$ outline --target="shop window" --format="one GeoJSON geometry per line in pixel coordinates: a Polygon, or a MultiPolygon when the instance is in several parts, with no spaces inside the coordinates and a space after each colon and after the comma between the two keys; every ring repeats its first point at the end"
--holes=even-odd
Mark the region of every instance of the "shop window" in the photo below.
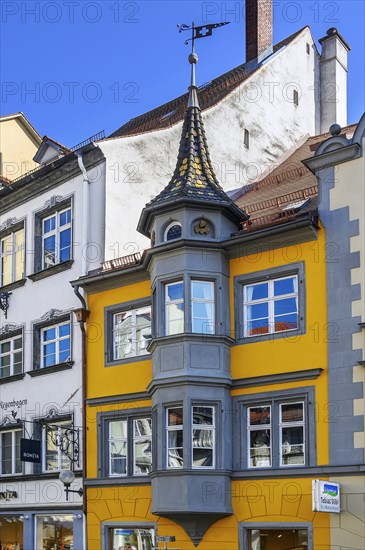
{"type": "Polygon", "coordinates": [[[67,550],[72,550],[74,548],[74,520],[73,515],[64,515],[57,513],[50,515],[40,515],[36,516],[36,549],[45,549],[56,550],[60,549],[67,550]]]}
{"type": "Polygon", "coordinates": [[[0,475],[13,475],[22,473],[22,463],[20,459],[20,442],[22,435],[22,429],[7,429],[0,431],[0,475]]]}
{"type": "Polygon", "coordinates": [[[131,527],[122,525],[119,527],[114,527],[109,529],[108,538],[108,550],[120,549],[131,550],[153,550],[156,548],[155,543],[155,532],[153,528],[146,528],[133,526],[131,527]]]}
{"type": "Polygon", "coordinates": [[[0,546],[1,550],[23,550],[23,516],[19,515],[0,515],[0,546]]]}
{"type": "Polygon", "coordinates": [[[267,527],[263,524],[258,525],[256,529],[251,523],[252,528],[244,528],[244,548],[251,550],[280,550],[284,549],[295,550],[312,550],[311,538],[307,528],[297,528],[295,523],[292,527],[286,525],[284,529],[279,523],[275,528],[274,524],[270,524],[271,526],[267,527]]]}
{"type": "Polygon", "coordinates": [[[168,241],[176,239],[181,238],[182,232],[182,227],[180,222],[179,222],[173,221],[175,222],[170,223],[165,230],[164,235],[164,241],[168,241]]]}
{"type": "Polygon", "coordinates": [[[0,287],[14,283],[23,279],[25,275],[25,235],[24,226],[22,225],[19,229],[0,234],[0,287]]]}
{"type": "Polygon", "coordinates": [[[42,443],[43,455],[43,471],[58,471],[66,469],[70,469],[71,465],[70,457],[73,453],[72,440],[72,436],[69,430],[72,429],[72,420],[67,421],[43,423],[42,443]]]}
{"type": "Polygon", "coordinates": [[[10,376],[14,376],[23,372],[23,338],[22,333],[10,337],[6,337],[0,340],[0,378],[6,378],[10,376]]]}
{"type": "Polygon", "coordinates": [[[107,416],[102,415],[102,433],[99,441],[105,441],[105,447],[106,451],[101,468],[103,475],[112,477],[129,476],[145,476],[149,474],[152,468],[152,422],[150,417],[146,416],[138,416],[136,412],[136,415],[131,415],[115,419],[111,419],[107,416]]]}
{"type": "Polygon", "coordinates": [[[279,338],[285,336],[290,336],[304,333],[305,328],[304,315],[305,294],[304,275],[304,267],[302,263],[270,269],[266,271],[235,277],[236,339],[243,339],[247,342],[279,338]]]}

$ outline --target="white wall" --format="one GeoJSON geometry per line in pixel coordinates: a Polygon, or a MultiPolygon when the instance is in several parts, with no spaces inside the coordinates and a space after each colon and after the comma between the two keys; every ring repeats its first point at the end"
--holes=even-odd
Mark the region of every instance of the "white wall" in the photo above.
{"type": "MultiPolygon", "coordinates": [[[[221,102],[203,113],[203,117],[212,160],[216,168],[217,176],[225,190],[232,190],[259,178],[264,171],[306,134],[314,135],[318,129],[318,55],[310,32],[307,27],[291,44],[270,58],[261,69],[221,102]],[[250,131],[250,149],[245,149],[243,141],[245,127],[250,131]],[[293,87],[299,90],[300,99],[298,108],[292,103],[293,87]],[[310,56],[306,50],[307,42],[310,46],[310,56]]],[[[99,145],[106,158],[106,233],[105,237],[106,259],[121,256],[148,247],[148,241],[135,231],[140,213],[144,205],[161,191],[168,183],[175,167],[181,130],[181,122],[171,128],[136,136],[100,141],[99,145]]]]}

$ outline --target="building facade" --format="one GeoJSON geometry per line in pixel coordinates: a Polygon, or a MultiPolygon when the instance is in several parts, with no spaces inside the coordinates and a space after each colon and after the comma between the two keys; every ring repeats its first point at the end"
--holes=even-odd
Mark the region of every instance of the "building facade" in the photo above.
{"type": "Polygon", "coordinates": [[[82,498],[74,493],[67,502],[63,485],[58,478],[60,469],[71,468],[75,473],[78,487],[82,487],[83,457],[83,358],[81,333],[73,311],[82,304],[69,285],[69,280],[93,268],[93,256],[98,265],[102,257],[104,177],[101,151],[91,143],[73,152],[39,168],[0,190],[0,279],[1,304],[0,347],[0,408],[0,493],[1,497],[0,532],[1,549],[31,550],[35,549],[84,548],[84,515],[82,498]]]}
{"type": "MultiPolygon", "coordinates": [[[[182,130],[177,164],[171,182],[144,207],[137,228],[152,244],[144,253],[104,262],[101,270],[71,283],[77,288],[82,287],[88,295],[87,348],[87,462],[86,487],[88,548],[110,550],[122,547],[149,550],[158,545],[160,537],[174,537],[169,548],[213,550],[219,549],[304,548],[315,550],[346,547],[345,529],[351,515],[359,534],[365,522],[354,513],[363,492],[361,481],[364,468],[362,354],[357,347],[363,321],[357,301],[361,299],[361,287],[356,285],[355,308],[348,316],[346,340],[356,346],[344,376],[350,379],[342,400],[350,412],[347,419],[335,398],[339,380],[332,354],[339,351],[343,336],[338,325],[333,328],[332,295],[326,290],[333,276],[329,267],[333,236],[327,237],[328,209],[321,186],[319,195],[315,176],[299,161],[294,165],[290,162],[256,184],[245,188],[235,202],[224,192],[213,172],[195,85],[191,86],[182,130]],[[316,479],[333,492],[336,480],[351,497],[345,513],[314,512],[312,483],[316,479]],[[352,434],[341,437],[342,451],[336,439],[351,426],[352,434]],[[336,538],[340,528],[343,544],[336,538]]],[[[342,138],[352,151],[355,139],[359,188],[364,188],[361,172],[363,131],[361,122],[355,132],[350,127],[342,138]]],[[[353,211],[349,235],[360,248],[358,212],[353,211]]],[[[304,145],[311,151],[329,136],[320,136],[304,145]]],[[[354,548],[363,548],[361,534],[350,541],[354,548]]],[[[351,267],[360,269],[359,254],[355,254],[351,267]]],[[[339,250],[338,260],[347,264],[339,250]]]]}

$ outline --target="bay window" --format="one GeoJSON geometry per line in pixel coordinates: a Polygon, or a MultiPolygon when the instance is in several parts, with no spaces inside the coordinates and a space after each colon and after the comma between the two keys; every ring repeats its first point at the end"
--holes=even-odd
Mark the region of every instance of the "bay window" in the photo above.
{"type": "Polygon", "coordinates": [[[184,285],[182,280],[165,285],[165,313],[166,335],[171,335],[184,332],[184,285]]]}
{"type": "Polygon", "coordinates": [[[215,464],[215,409],[211,406],[202,406],[192,406],[192,468],[214,468],[215,464]]]}
{"type": "Polygon", "coordinates": [[[192,317],[192,333],[209,334],[214,334],[215,311],[214,290],[214,282],[197,280],[191,280],[191,295],[192,317]]]}
{"type": "Polygon", "coordinates": [[[184,450],[183,446],[184,442],[183,425],[183,407],[171,407],[166,409],[166,417],[167,459],[167,468],[182,468],[184,465],[184,450]]]}

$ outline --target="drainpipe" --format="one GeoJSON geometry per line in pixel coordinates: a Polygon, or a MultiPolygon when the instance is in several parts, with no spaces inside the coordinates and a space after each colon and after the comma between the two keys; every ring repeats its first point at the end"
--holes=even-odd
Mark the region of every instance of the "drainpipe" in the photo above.
{"type": "MultiPolygon", "coordinates": [[[[82,441],[82,459],[83,463],[82,470],[83,480],[86,480],[87,470],[87,459],[86,436],[87,427],[86,420],[87,419],[86,410],[87,383],[86,368],[86,329],[85,325],[87,317],[89,313],[85,299],[79,291],[79,286],[75,286],[74,291],[81,303],[81,307],[74,309],[74,313],[79,324],[81,332],[82,344],[81,364],[82,372],[82,424],[83,428],[82,441]]],[[[85,547],[87,547],[87,506],[86,489],[84,484],[83,504],[84,526],[85,547]]]]}
{"type": "Polygon", "coordinates": [[[79,167],[83,175],[83,210],[82,245],[82,276],[87,275],[88,269],[88,256],[87,258],[88,250],[88,246],[90,239],[90,182],[88,178],[87,172],[84,165],[81,150],[77,154],[79,167]]]}

